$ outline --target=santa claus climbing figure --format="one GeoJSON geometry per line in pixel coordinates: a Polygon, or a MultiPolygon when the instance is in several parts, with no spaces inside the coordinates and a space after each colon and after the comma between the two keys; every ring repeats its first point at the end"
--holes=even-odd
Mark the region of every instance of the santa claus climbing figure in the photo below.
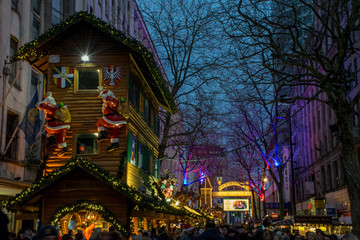
{"type": "Polygon", "coordinates": [[[70,123],[69,125],[71,119],[70,114],[67,108],[63,103],[57,104],[55,100],[52,96],[52,92],[47,92],[42,101],[37,107],[39,110],[43,110],[45,114],[46,123],[45,124],[45,129],[47,136],[47,147],[51,147],[57,143],[60,150],[57,155],[60,157],[64,155],[67,150],[67,143],[65,142],[67,130],[70,128],[70,123]]]}
{"type": "MultiPolygon", "coordinates": [[[[102,108],[103,117],[97,120],[97,126],[99,134],[97,141],[100,142],[107,139],[107,129],[109,133],[111,145],[107,149],[108,152],[111,152],[119,148],[119,139],[120,129],[124,123],[126,125],[126,119],[118,112],[119,108],[119,101],[115,97],[112,91],[106,89],[102,86],[98,86],[99,98],[101,98],[103,103],[102,108]]],[[[125,99],[122,98],[120,101],[120,104],[125,104],[125,99]]]]}

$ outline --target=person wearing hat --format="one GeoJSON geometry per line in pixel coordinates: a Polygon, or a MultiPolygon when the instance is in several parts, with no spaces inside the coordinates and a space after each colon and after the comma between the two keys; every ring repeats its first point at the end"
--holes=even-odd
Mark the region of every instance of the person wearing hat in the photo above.
{"type": "Polygon", "coordinates": [[[195,240],[224,240],[224,236],[223,238],[220,233],[216,230],[216,226],[214,221],[210,220],[206,223],[206,230],[195,240]]]}
{"type": "Polygon", "coordinates": [[[57,240],[58,236],[58,233],[55,227],[51,225],[45,225],[40,228],[40,229],[37,236],[36,237],[37,240],[57,240]]]}
{"type": "Polygon", "coordinates": [[[180,236],[180,240],[193,240],[194,229],[195,228],[190,225],[191,224],[188,224],[188,223],[183,226],[183,233],[181,237],[180,236]]]}

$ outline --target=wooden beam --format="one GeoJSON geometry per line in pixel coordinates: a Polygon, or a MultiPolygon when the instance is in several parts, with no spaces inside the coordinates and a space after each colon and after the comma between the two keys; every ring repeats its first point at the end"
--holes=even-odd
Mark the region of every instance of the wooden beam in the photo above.
{"type": "Polygon", "coordinates": [[[15,206],[12,208],[10,209],[15,210],[30,211],[39,211],[39,207],[35,206],[26,206],[22,205],[24,206],[15,206]]]}
{"type": "Polygon", "coordinates": [[[30,220],[37,219],[39,218],[38,214],[40,213],[37,212],[34,212],[30,213],[17,213],[15,216],[15,220],[30,220]]]}
{"type": "Polygon", "coordinates": [[[157,214],[153,211],[132,211],[131,213],[131,217],[135,217],[148,218],[154,218],[156,215],[157,214]]]}

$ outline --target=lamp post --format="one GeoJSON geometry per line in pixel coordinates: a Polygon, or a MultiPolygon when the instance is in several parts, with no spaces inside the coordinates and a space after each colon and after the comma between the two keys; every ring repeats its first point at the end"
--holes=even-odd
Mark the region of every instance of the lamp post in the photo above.
{"type": "Polygon", "coordinates": [[[265,168],[262,180],[262,184],[263,198],[263,206],[264,216],[265,218],[267,214],[266,203],[265,199],[266,195],[265,197],[266,191],[266,183],[268,180],[266,176],[266,168],[265,168]]]}

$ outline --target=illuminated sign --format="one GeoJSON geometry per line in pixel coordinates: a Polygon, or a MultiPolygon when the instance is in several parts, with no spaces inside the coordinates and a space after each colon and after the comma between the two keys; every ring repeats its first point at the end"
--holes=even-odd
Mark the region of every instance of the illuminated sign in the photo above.
{"type": "Polygon", "coordinates": [[[223,191],[219,192],[213,192],[213,197],[245,197],[250,196],[251,198],[252,194],[251,191],[223,191]]]}
{"type": "Polygon", "coordinates": [[[231,186],[236,186],[241,187],[247,190],[249,190],[249,188],[248,184],[246,184],[234,181],[230,181],[232,182],[228,182],[223,184],[218,187],[218,190],[221,191],[225,188],[231,186]]]}
{"type": "Polygon", "coordinates": [[[249,200],[247,199],[224,199],[224,211],[249,211],[249,200]]]}

